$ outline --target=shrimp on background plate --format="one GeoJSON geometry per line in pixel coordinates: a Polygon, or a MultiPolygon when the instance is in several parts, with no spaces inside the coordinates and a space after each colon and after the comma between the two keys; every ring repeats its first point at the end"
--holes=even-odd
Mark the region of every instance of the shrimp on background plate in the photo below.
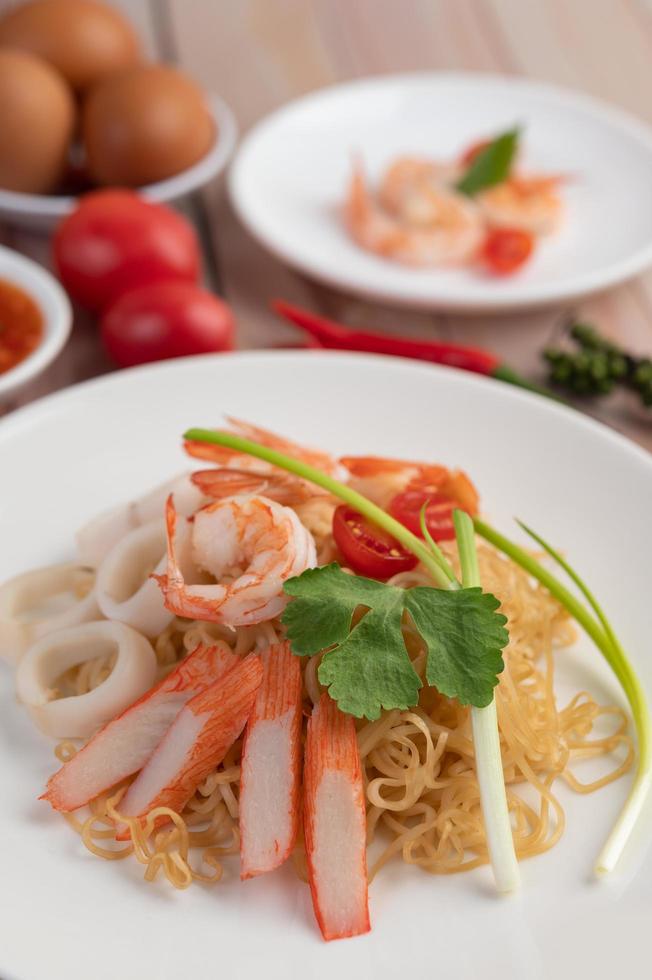
{"type": "Polygon", "coordinates": [[[517,168],[520,146],[520,129],[516,127],[492,137],[474,142],[465,152],[447,160],[430,159],[424,156],[402,155],[390,162],[374,187],[368,183],[360,163],[355,161],[343,207],[343,221],[352,239],[365,250],[395,262],[420,268],[459,265],[475,266],[478,271],[500,276],[514,273],[523,267],[533,254],[537,238],[558,228],[563,210],[559,187],[564,178],[561,174],[522,173],[517,168]]]}
{"type": "Polygon", "coordinates": [[[417,157],[401,157],[392,163],[382,178],[378,191],[379,202],[386,211],[397,217],[408,219],[412,210],[417,215],[427,213],[428,203],[436,204],[437,192],[452,186],[459,175],[459,167],[455,164],[446,164],[417,157]]]}
{"type": "Polygon", "coordinates": [[[545,176],[514,177],[485,191],[479,195],[478,204],[485,219],[491,227],[510,228],[517,228],[538,236],[550,233],[558,227],[562,214],[562,201],[558,191],[559,184],[563,178],[553,175],[545,176]]]}
{"type": "Polygon", "coordinates": [[[364,248],[379,255],[413,266],[427,266],[467,262],[476,254],[483,240],[484,226],[478,210],[473,202],[445,188],[417,185],[412,194],[404,193],[400,216],[393,215],[383,208],[368,187],[362,170],[356,166],[351,180],[344,211],[345,222],[354,240],[364,248]]]}

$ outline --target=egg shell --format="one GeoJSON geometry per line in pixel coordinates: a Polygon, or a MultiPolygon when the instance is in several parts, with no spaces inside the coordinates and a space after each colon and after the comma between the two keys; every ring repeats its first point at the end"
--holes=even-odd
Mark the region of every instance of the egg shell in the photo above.
{"type": "Polygon", "coordinates": [[[25,50],[43,58],[58,70],[76,90],[82,91],[106,76],[136,63],[139,59],[140,47],[138,39],[128,21],[115,8],[93,0],[34,0],[11,9],[0,20],[0,45],[25,50]]]}
{"type": "Polygon", "coordinates": [[[0,188],[29,193],[46,193],[54,189],[61,178],[67,163],[68,148],[75,124],[76,109],[72,92],[62,76],[46,62],[28,53],[0,48],[0,188]]]}
{"type": "Polygon", "coordinates": [[[182,73],[167,66],[151,65],[128,70],[106,80],[91,91],[84,103],[82,115],[82,139],[85,147],[89,173],[99,184],[137,187],[165,179],[190,167],[205,155],[216,137],[215,127],[200,90],[192,80],[182,73]]]}

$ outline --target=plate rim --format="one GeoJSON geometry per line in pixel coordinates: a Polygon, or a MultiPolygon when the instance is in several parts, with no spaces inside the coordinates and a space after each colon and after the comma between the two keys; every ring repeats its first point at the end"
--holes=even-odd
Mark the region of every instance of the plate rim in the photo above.
{"type": "Polygon", "coordinates": [[[225,360],[234,361],[300,361],[312,359],[359,362],[369,364],[391,363],[397,368],[433,373],[437,376],[450,378],[453,374],[458,382],[489,391],[498,386],[502,397],[539,406],[546,413],[562,417],[592,432],[597,432],[641,461],[652,470],[652,453],[621,432],[573,407],[522,388],[454,367],[389,355],[354,351],[318,350],[249,349],[220,353],[211,353],[174,358],[113,371],[77,383],[43,396],[10,412],[0,419],[0,453],[5,436],[11,438],[12,432],[28,425],[51,406],[58,407],[76,399],[80,393],[112,386],[152,374],[174,373],[179,367],[191,367],[198,364],[220,363],[225,360]]]}
{"type": "Polygon", "coordinates": [[[280,261],[322,283],[370,299],[412,309],[449,311],[464,315],[484,312],[527,311],[573,300],[609,289],[638,275],[652,264],[652,242],[607,267],[607,271],[597,270],[572,280],[562,288],[541,284],[530,290],[530,294],[468,300],[461,297],[413,297],[404,292],[386,288],[379,274],[377,287],[371,288],[359,284],[350,275],[334,275],[314,264],[303,255],[294,253],[258,227],[251,208],[242,201],[242,169],[253,144],[265,131],[302,106],[329,95],[334,97],[347,91],[414,82],[470,83],[502,85],[541,95],[551,95],[621,129],[646,146],[652,159],[652,127],[630,112],[606,100],[556,83],[492,72],[424,70],[367,76],[318,88],[286,103],[261,118],[248,131],[240,143],[227,173],[227,187],[230,200],[240,220],[255,240],[280,261]]]}

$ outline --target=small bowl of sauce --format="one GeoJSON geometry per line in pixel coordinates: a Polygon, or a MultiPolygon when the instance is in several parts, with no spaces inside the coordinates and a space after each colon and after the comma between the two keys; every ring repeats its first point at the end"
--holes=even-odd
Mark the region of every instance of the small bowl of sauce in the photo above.
{"type": "Polygon", "coordinates": [[[43,314],[40,308],[30,295],[9,281],[0,279],[0,375],[10,370],[31,354],[41,343],[44,332],[43,314]]]}
{"type": "Polygon", "coordinates": [[[0,246],[0,400],[4,400],[43,371],[59,353],[69,336],[72,319],[70,304],[65,293],[55,279],[41,266],[10,249],[0,246]]]}

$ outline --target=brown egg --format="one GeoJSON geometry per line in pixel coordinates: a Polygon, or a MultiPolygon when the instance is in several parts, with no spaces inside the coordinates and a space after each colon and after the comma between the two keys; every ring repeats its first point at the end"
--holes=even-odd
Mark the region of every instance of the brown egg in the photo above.
{"type": "Polygon", "coordinates": [[[129,22],[114,8],[94,0],[32,0],[9,10],[0,20],[0,45],[28,51],[41,57],[57,68],[76,90],[81,91],[108,75],[137,63],[139,59],[139,42],[129,22]]]}
{"type": "Polygon", "coordinates": [[[89,174],[99,183],[135,187],[165,179],[191,166],[205,154],[215,138],[215,127],[199,89],[188,77],[169,67],[154,65],[129,70],[106,80],[91,91],[84,104],[82,116],[82,138],[86,151],[89,174]]]}
{"type": "Polygon", "coordinates": [[[46,62],[24,52],[0,48],[0,187],[30,193],[47,193],[57,185],[65,168],[68,148],[75,124],[75,105],[73,93],[61,75],[46,62]]]}

